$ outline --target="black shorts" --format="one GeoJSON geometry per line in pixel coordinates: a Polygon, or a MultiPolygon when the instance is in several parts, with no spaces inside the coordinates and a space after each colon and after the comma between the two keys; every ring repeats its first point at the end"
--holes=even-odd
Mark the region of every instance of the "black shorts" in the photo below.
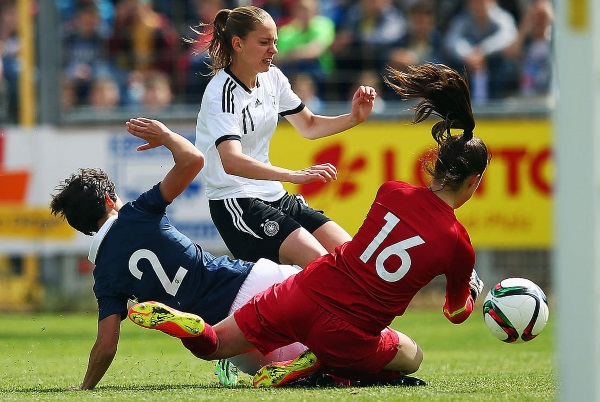
{"type": "Polygon", "coordinates": [[[236,198],[221,200],[210,200],[209,205],[211,217],[226,245],[235,258],[254,262],[261,258],[266,258],[279,263],[279,250],[282,243],[292,232],[301,227],[312,233],[317,229],[330,220],[323,212],[309,207],[302,196],[297,194],[293,195],[287,194],[277,201],[269,202],[256,198],[236,198]]]}

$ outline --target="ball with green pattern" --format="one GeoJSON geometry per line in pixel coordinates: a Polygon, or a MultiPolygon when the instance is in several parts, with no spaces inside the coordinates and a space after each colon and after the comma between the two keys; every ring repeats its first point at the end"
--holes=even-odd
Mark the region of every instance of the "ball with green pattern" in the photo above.
{"type": "Polygon", "coordinates": [[[485,324],[493,335],[504,342],[511,343],[518,343],[527,342],[535,338],[544,328],[548,320],[549,312],[546,295],[538,285],[528,279],[520,278],[507,278],[496,284],[488,293],[483,304],[483,312],[485,324]]]}

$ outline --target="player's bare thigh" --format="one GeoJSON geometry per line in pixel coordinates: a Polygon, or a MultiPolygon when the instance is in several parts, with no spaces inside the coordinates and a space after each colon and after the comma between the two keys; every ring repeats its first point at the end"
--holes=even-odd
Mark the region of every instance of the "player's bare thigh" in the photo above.
{"type": "Polygon", "coordinates": [[[303,228],[299,228],[293,232],[285,239],[280,248],[279,254],[280,260],[283,264],[295,264],[304,268],[311,261],[327,253],[334,252],[335,248],[346,242],[351,240],[351,236],[340,226],[336,223],[332,221],[328,221],[320,227],[312,234],[303,228]]]}
{"type": "Polygon", "coordinates": [[[348,241],[352,240],[352,237],[339,225],[333,221],[328,221],[313,232],[313,235],[329,253],[334,252],[336,247],[337,247],[348,241]]]}
{"type": "Polygon", "coordinates": [[[294,264],[304,268],[311,261],[327,253],[327,250],[321,245],[317,239],[304,228],[298,228],[288,235],[281,245],[279,251],[279,258],[282,264],[294,264]]]}
{"type": "Polygon", "coordinates": [[[405,374],[410,374],[415,372],[418,370],[423,359],[423,352],[416,342],[406,335],[396,330],[399,338],[399,344],[397,354],[385,368],[387,370],[399,371],[405,374]]]}

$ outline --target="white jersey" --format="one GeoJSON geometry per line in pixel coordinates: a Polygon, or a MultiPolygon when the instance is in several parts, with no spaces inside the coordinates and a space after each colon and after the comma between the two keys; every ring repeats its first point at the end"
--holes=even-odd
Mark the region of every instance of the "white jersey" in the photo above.
{"type": "Polygon", "coordinates": [[[269,154],[270,140],[276,129],[279,114],[283,116],[300,112],[305,106],[293,91],[286,76],[274,65],[266,72],[258,74],[256,88],[250,89],[234,76],[228,67],[219,71],[209,83],[204,94],[198,116],[196,130],[196,147],[205,154],[205,165],[201,172],[206,184],[206,194],[210,200],[233,198],[259,198],[266,201],[275,201],[285,194],[284,186],[278,181],[251,179],[227,174],[223,168],[217,147],[222,141],[233,140],[241,141],[243,153],[259,161],[270,165],[269,154]]]}

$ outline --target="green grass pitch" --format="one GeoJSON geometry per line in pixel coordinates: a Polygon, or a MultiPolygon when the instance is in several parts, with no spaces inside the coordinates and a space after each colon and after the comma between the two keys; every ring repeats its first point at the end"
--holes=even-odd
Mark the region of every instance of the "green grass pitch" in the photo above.
{"type": "Polygon", "coordinates": [[[250,376],[241,373],[238,387],[228,388],[219,385],[214,374],[214,364],[194,358],[177,340],[159,332],[142,329],[127,320],[123,322],[119,351],[110,369],[94,391],[70,391],[65,388],[80,383],[85,372],[90,349],[95,340],[96,313],[52,315],[48,314],[0,314],[0,401],[20,400],[25,401],[78,400],[153,401],[157,400],[178,401],[198,400],[209,401],[340,401],[554,401],[558,392],[552,320],[537,338],[527,344],[506,344],[495,339],[485,328],[479,304],[478,309],[463,325],[453,325],[446,320],[440,311],[413,309],[394,322],[393,327],[413,337],[424,350],[425,358],[420,370],[415,375],[429,382],[425,387],[392,387],[285,389],[252,389],[250,376]]]}

